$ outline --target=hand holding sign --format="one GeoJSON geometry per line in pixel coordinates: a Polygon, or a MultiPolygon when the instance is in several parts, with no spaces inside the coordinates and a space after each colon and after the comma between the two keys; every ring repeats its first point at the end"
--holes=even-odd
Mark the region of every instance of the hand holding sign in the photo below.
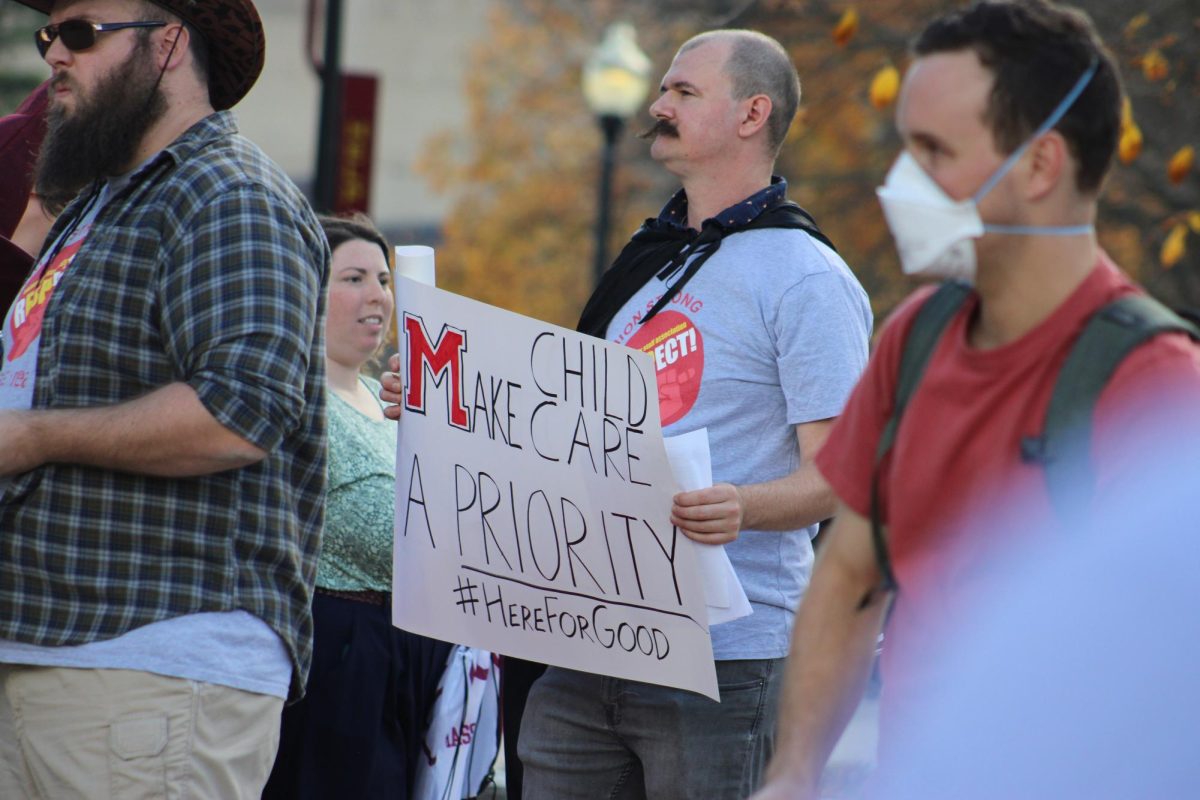
{"type": "MultiPolygon", "coordinates": [[[[396,245],[394,249],[394,269],[396,277],[408,278],[430,286],[436,285],[435,253],[432,247],[421,245],[396,245]]],[[[402,415],[403,383],[400,373],[401,369],[401,355],[397,353],[388,358],[388,371],[381,375],[381,384],[380,399],[385,404],[384,413],[389,419],[398,420],[402,415]]],[[[400,309],[399,296],[395,308],[400,309]]]]}
{"type": "Polygon", "coordinates": [[[393,354],[388,361],[388,371],[383,373],[380,378],[381,387],[379,398],[384,403],[383,414],[391,420],[399,420],[402,414],[403,390],[403,382],[400,374],[401,364],[401,358],[400,354],[393,354]]]}

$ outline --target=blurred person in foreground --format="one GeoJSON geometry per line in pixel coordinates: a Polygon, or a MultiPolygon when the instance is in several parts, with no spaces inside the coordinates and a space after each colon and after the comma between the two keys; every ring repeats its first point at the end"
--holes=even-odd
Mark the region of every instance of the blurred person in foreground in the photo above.
{"type": "MultiPolygon", "coordinates": [[[[715,486],[674,496],[672,524],[700,543],[724,544],[754,613],[711,628],[720,703],[686,690],[552,667],[532,685],[517,744],[524,767],[524,798],[743,798],[756,786],[772,750],[778,692],[794,609],[805,588],[813,557],[811,537],[833,508],[832,494],[813,468],[813,459],[865,363],[871,314],[864,290],[806,213],[786,198],[786,182],[772,170],[799,101],[799,81],[789,55],[775,40],[755,31],[720,30],[698,35],[682,45],[662,81],[659,98],[649,108],[655,122],[650,154],[683,183],[658,217],[647,220],[607,272],[581,315],[579,331],[650,352],[669,339],[657,362],[660,414],[666,436],[708,428],[715,486]]],[[[384,381],[392,401],[398,400],[399,382],[393,374],[384,381]]]]}
{"type": "Polygon", "coordinates": [[[231,108],[247,94],[262,68],[265,43],[261,21],[250,0],[24,0],[50,17],[34,40],[53,73],[47,128],[35,176],[36,192],[50,203],[74,197],[55,221],[31,275],[4,319],[0,380],[0,711],[0,797],[27,798],[169,796],[258,798],[275,758],[282,705],[302,694],[311,654],[311,596],[325,497],[324,291],[329,248],[303,196],[274,163],[237,132],[231,108]]]}
{"type": "MultiPolygon", "coordinates": [[[[879,193],[906,272],[973,281],[973,289],[942,330],[888,452],[876,466],[877,449],[895,409],[897,374],[914,319],[934,293],[926,288],[907,300],[889,320],[867,370],[816,461],[841,503],[795,627],[777,754],[760,799],[816,797],[822,768],[861,695],[885,617],[888,622],[882,665],[880,764],[887,771],[892,747],[906,735],[904,725],[938,690],[937,670],[928,663],[937,632],[963,612],[961,600],[991,563],[1032,536],[1087,536],[1078,522],[1059,519],[1035,445],[1059,371],[1093,311],[1139,291],[1098,247],[1094,229],[1097,199],[1116,149],[1121,101],[1119,75],[1086,14],[1040,0],[982,2],[936,19],[916,38],[895,119],[905,147],[879,193]],[[998,533],[989,522],[1013,498],[1022,498],[1021,519],[998,533]],[[874,499],[883,528],[874,537],[870,518],[874,499]]],[[[1095,473],[1086,490],[1102,498],[1116,482],[1130,442],[1155,419],[1154,403],[1181,396],[1200,399],[1200,350],[1181,332],[1148,338],[1120,363],[1098,397],[1082,464],[1095,473]]]]}
{"type": "Polygon", "coordinates": [[[367,217],[359,215],[346,218],[320,217],[332,254],[326,321],[326,372],[328,387],[328,499],[313,602],[314,654],[304,699],[284,710],[279,754],[263,797],[286,799],[349,797],[406,800],[411,794],[427,719],[451,645],[395,628],[391,622],[391,600],[397,425],[383,415],[378,382],[362,373],[385,341],[395,305],[386,240],[367,217]]]}
{"type": "MultiPolygon", "coordinates": [[[[1064,536],[1052,530],[1030,537],[987,566],[960,600],[964,609],[933,631],[933,647],[922,656],[938,667],[939,691],[902,723],[906,734],[892,745],[891,767],[877,779],[874,795],[891,800],[1095,800],[1099,798],[1180,798],[1194,795],[1200,776],[1194,745],[1200,718],[1200,693],[1195,690],[1196,663],[1200,662],[1200,623],[1193,612],[1200,602],[1200,548],[1196,542],[1195,478],[1200,474],[1200,429],[1192,397],[1173,409],[1154,403],[1154,421],[1126,443],[1120,479],[1085,515],[1074,519],[1081,536],[1064,536]]],[[[998,536],[1019,520],[1024,498],[1015,497],[991,517],[990,531],[998,536]]]]}

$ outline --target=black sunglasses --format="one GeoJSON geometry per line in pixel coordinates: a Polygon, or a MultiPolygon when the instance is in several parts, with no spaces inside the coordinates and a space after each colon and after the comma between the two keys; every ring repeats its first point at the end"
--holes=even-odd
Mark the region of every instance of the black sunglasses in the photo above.
{"type": "Polygon", "coordinates": [[[73,52],[85,50],[95,45],[97,34],[131,28],[150,28],[166,26],[168,23],[160,21],[146,21],[111,23],[99,23],[78,19],[72,19],[61,23],[44,26],[35,32],[35,42],[40,54],[44,58],[52,43],[59,38],[67,49],[73,52]]]}

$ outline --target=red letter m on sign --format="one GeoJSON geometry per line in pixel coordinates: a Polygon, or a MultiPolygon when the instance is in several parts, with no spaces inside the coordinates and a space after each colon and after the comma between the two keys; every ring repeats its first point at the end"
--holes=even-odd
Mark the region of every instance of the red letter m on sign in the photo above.
{"type": "Polygon", "coordinates": [[[464,331],[444,325],[435,346],[431,346],[428,334],[421,319],[406,312],[404,318],[404,329],[407,351],[407,367],[405,405],[406,410],[425,414],[425,379],[427,375],[431,376],[435,385],[446,384],[448,407],[447,418],[453,426],[469,431],[468,413],[463,401],[464,389],[462,367],[462,355],[466,350],[466,335],[464,331]]]}

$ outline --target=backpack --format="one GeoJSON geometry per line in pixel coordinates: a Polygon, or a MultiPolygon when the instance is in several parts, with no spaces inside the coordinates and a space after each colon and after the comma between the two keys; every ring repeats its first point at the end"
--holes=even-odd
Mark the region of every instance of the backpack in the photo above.
{"type": "MultiPolygon", "coordinates": [[[[1094,479],[1087,459],[1071,457],[1087,451],[1095,405],[1103,389],[1124,358],[1138,346],[1162,332],[1181,332],[1200,342],[1200,329],[1148,296],[1131,294],[1120,298],[1096,310],[1073,345],[1055,382],[1040,435],[1023,437],[1021,444],[1021,459],[1027,463],[1041,463],[1055,512],[1065,518],[1079,503],[1080,474],[1084,476],[1083,485],[1090,487],[1094,479]]],[[[892,568],[880,509],[879,496],[881,464],[893,445],[905,409],[944,330],[972,291],[968,284],[953,281],[943,283],[918,310],[903,346],[897,378],[893,411],[878,441],[872,477],[870,520],[874,553],[882,579],[880,585],[863,597],[860,608],[868,606],[878,594],[896,591],[898,587],[892,568]]]]}
{"type": "Polygon", "coordinates": [[[765,210],[749,223],[741,226],[726,226],[715,218],[707,220],[700,232],[682,230],[655,218],[647,219],[603,275],[581,314],[576,330],[602,339],[613,316],[654,276],[667,280],[691,258],[683,274],[667,287],[658,301],[641,320],[642,325],[655,315],[686,285],[704,263],[720,246],[724,237],[748,230],[771,228],[799,229],[836,251],[832,242],[820,229],[811,215],[797,204],[786,200],[765,210]]]}

